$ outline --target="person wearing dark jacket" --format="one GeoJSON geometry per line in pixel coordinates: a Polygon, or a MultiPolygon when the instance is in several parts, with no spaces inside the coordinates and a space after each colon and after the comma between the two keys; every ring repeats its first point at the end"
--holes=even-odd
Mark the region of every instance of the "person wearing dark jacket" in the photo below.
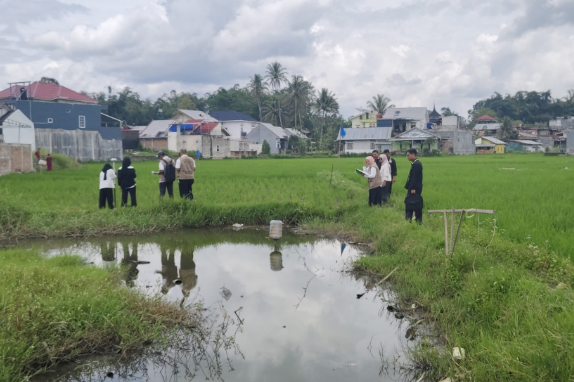
{"type": "Polygon", "coordinates": [[[412,162],[410,171],[404,188],[407,189],[407,195],[405,199],[405,216],[408,221],[412,220],[413,212],[418,223],[422,223],[422,218],[423,200],[422,196],[423,182],[423,167],[417,156],[417,149],[412,148],[406,151],[408,160],[412,162]]]}
{"type": "Polygon", "coordinates": [[[396,180],[397,173],[397,169],[396,162],[395,160],[391,158],[391,154],[389,150],[387,149],[385,150],[384,150],[383,154],[387,156],[391,169],[391,173],[392,181],[387,185],[387,189],[388,197],[391,197],[392,187],[396,180]]]}
{"type": "Polygon", "coordinates": [[[136,184],[135,180],[136,176],[136,171],[131,165],[131,160],[129,157],[125,157],[122,163],[122,167],[119,168],[118,173],[118,184],[122,191],[121,207],[125,207],[127,205],[128,195],[129,193],[131,200],[131,206],[137,206],[136,197],[136,184]]]}

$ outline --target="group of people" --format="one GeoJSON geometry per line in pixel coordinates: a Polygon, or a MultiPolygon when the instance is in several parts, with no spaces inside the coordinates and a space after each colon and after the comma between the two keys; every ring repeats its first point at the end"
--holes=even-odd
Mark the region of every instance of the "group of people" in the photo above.
{"type": "MultiPolygon", "coordinates": [[[[392,191],[392,185],[396,182],[397,170],[396,162],[392,158],[389,150],[384,150],[383,155],[379,155],[378,151],[374,150],[371,156],[366,157],[363,166],[363,172],[369,183],[369,206],[383,205],[387,203],[392,191]]],[[[407,190],[407,194],[405,198],[405,218],[410,222],[414,215],[417,222],[422,224],[422,217],[423,201],[422,194],[423,168],[421,163],[417,157],[417,150],[412,148],[407,151],[407,158],[411,163],[411,168],[405,186],[407,190]]]]}
{"type": "MultiPolygon", "coordinates": [[[[159,172],[152,171],[152,174],[159,175],[159,185],[160,197],[165,197],[166,190],[170,198],[173,198],[173,183],[178,179],[180,196],[184,199],[193,200],[192,188],[194,181],[194,174],[196,170],[196,165],[194,159],[188,156],[186,149],[181,149],[177,160],[174,166],[174,161],[170,158],[162,151],[158,151],[159,167],[159,172]]],[[[105,208],[107,204],[110,209],[114,209],[114,201],[115,179],[117,179],[118,185],[122,191],[121,202],[122,208],[128,205],[128,194],[131,200],[131,206],[137,206],[136,193],[136,172],[129,157],[125,157],[122,162],[122,166],[118,170],[117,176],[112,166],[107,162],[100,173],[100,185],[99,208],[105,208]]]]}
{"type": "MultiPolygon", "coordinates": [[[[48,153],[45,159],[47,171],[52,171],[52,157],[50,153],[48,153]]],[[[35,152],[36,161],[36,165],[38,165],[40,164],[41,156],[40,149],[38,148],[35,152]]]]}

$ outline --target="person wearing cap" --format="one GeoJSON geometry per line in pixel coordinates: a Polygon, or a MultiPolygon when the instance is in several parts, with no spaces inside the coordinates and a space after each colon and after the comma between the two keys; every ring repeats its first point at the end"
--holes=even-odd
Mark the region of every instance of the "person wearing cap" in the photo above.
{"type": "Polygon", "coordinates": [[[169,197],[173,199],[173,181],[167,181],[164,175],[165,171],[167,165],[172,162],[172,159],[167,156],[163,151],[158,151],[159,165],[159,173],[158,171],[159,179],[160,197],[164,197],[167,189],[169,197]]]}
{"type": "Polygon", "coordinates": [[[396,160],[392,159],[390,151],[386,148],[383,153],[387,158],[391,169],[391,173],[392,181],[388,183],[387,188],[388,197],[391,197],[392,187],[396,180],[397,172],[396,160]]]}
{"type": "Polygon", "coordinates": [[[184,149],[180,149],[180,157],[177,159],[175,167],[178,175],[179,186],[179,190],[181,198],[186,199],[193,200],[192,187],[194,183],[194,173],[196,169],[195,161],[187,155],[187,151],[184,149]]]}

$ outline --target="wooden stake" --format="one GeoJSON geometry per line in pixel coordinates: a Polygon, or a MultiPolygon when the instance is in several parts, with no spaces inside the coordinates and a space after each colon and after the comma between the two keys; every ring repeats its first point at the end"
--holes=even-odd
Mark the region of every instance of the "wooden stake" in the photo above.
{"type": "Polygon", "coordinates": [[[445,212],[443,212],[444,217],[445,235],[445,252],[448,257],[449,250],[448,237],[448,228],[447,217],[447,213],[445,212]]]}
{"type": "Polygon", "coordinates": [[[452,210],[451,228],[450,237],[450,242],[451,254],[452,254],[453,243],[454,235],[453,237],[454,231],[454,225],[455,213],[455,209],[453,205],[452,210]]]}
{"type": "Polygon", "coordinates": [[[331,187],[333,173],[334,165],[332,165],[332,168],[330,182],[329,187],[331,187]]]}
{"type": "Polygon", "coordinates": [[[465,213],[464,211],[460,213],[462,214],[461,215],[457,230],[452,246],[451,255],[454,255],[454,251],[457,239],[461,225],[463,220],[463,217],[465,213]]]}

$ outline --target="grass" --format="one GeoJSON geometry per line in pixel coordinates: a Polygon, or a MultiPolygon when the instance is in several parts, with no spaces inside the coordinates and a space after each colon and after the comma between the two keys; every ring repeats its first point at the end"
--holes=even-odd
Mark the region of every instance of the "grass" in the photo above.
{"type": "Polygon", "coordinates": [[[51,258],[42,257],[37,251],[10,250],[0,252],[0,381],[11,381],[22,380],[39,371],[61,362],[72,360],[81,355],[107,352],[124,353],[139,347],[143,344],[160,338],[166,329],[175,325],[192,325],[192,317],[189,312],[157,299],[149,299],[132,289],[120,287],[120,272],[84,266],[82,258],[74,256],[63,256],[51,258]]]}
{"type": "Polygon", "coordinates": [[[403,217],[403,187],[409,165],[405,158],[397,158],[399,173],[390,208],[371,209],[366,206],[367,192],[363,180],[352,172],[362,163],[356,158],[331,159],[199,161],[194,188],[195,202],[159,200],[157,178],[148,174],[157,167],[155,162],[135,163],[138,174],[138,207],[112,210],[97,210],[98,176],[102,164],[90,164],[59,172],[5,176],[0,179],[0,237],[55,236],[74,236],[129,233],[138,234],[170,228],[212,226],[237,223],[266,224],[273,219],[356,237],[373,243],[373,254],[358,261],[355,267],[382,277],[398,266],[390,279],[404,305],[416,301],[444,335],[445,353],[422,346],[413,354],[423,364],[429,365],[430,381],[448,376],[457,380],[571,380],[574,375],[574,318],[572,289],[574,285],[573,248],[574,195],[568,191],[574,187],[574,158],[519,155],[423,158],[425,207],[429,209],[456,208],[497,209],[496,219],[475,216],[464,220],[455,256],[447,259],[444,253],[444,235],[442,217],[425,214],[423,226],[408,224],[403,217]],[[461,362],[453,362],[448,353],[453,346],[465,347],[468,356],[461,362]],[[331,167],[338,169],[331,180],[331,167]]]}

